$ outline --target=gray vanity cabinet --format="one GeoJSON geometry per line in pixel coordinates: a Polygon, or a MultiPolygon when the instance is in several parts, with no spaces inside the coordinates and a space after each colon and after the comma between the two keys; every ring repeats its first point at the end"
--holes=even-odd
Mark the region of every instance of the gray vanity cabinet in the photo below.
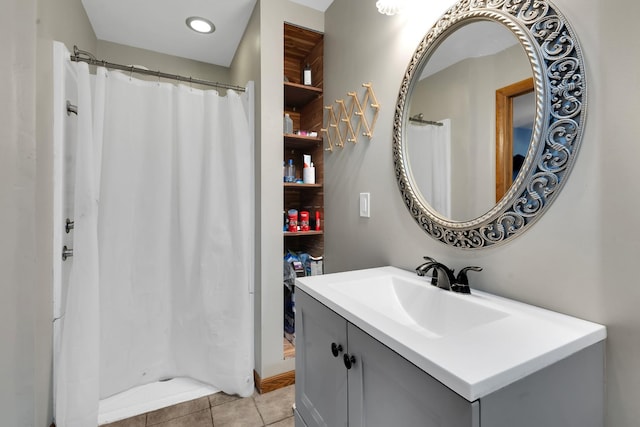
{"type": "MultiPolygon", "coordinates": [[[[296,362],[296,427],[392,427],[602,427],[604,423],[604,341],[599,341],[560,360],[470,402],[311,296],[298,286],[296,290],[296,327],[297,331],[296,362]]],[[[473,354],[468,354],[469,360],[473,364],[473,354]]]]}
{"type": "Polygon", "coordinates": [[[347,426],[348,411],[347,406],[347,380],[346,369],[342,361],[344,351],[347,347],[347,321],[303,292],[296,290],[296,409],[296,427],[305,427],[300,422],[300,416],[308,426],[323,426],[338,427],[347,426]],[[336,352],[336,356],[333,355],[332,350],[336,352]]]}
{"type": "Polygon", "coordinates": [[[296,357],[296,427],[326,426],[330,427],[349,426],[385,427],[391,426],[416,427],[479,427],[479,415],[478,402],[469,402],[440,383],[408,361],[302,291],[297,290],[296,301],[297,352],[296,357]],[[348,369],[345,357],[353,362],[348,369]]]}
{"type": "Polygon", "coordinates": [[[352,324],[347,324],[349,353],[354,356],[356,361],[348,372],[349,426],[386,427],[392,426],[421,427],[465,427],[478,426],[478,402],[470,403],[394,352],[352,324]]]}

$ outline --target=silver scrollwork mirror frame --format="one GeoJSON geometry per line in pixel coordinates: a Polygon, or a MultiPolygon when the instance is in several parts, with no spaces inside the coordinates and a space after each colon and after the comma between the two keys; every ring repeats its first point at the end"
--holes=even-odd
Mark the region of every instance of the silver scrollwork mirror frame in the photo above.
{"type": "Polygon", "coordinates": [[[399,93],[394,118],[393,143],[393,156],[396,178],[405,204],[418,225],[433,238],[445,244],[466,249],[477,249],[495,246],[510,240],[526,231],[548,208],[558,195],[566,181],[575,161],[582,137],[586,115],[586,85],[584,61],[577,37],[565,18],[552,3],[546,0],[461,0],[447,11],[428,32],[417,47],[406,70],[399,93]],[[501,23],[511,30],[520,42],[531,64],[535,88],[536,112],[531,143],[521,171],[503,198],[484,215],[470,221],[454,221],[443,217],[426,202],[412,181],[405,145],[410,96],[424,66],[434,51],[447,36],[461,26],[480,20],[487,20],[501,23]]]}

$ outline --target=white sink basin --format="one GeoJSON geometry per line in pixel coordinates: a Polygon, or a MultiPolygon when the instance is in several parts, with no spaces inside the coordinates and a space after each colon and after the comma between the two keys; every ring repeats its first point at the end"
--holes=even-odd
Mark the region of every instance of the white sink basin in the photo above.
{"type": "Polygon", "coordinates": [[[416,330],[422,330],[425,334],[435,338],[455,333],[485,324],[505,317],[509,314],[487,306],[480,301],[465,295],[445,291],[429,284],[425,278],[412,277],[408,278],[390,274],[370,278],[351,281],[330,283],[328,286],[352,300],[354,304],[365,305],[369,308],[389,317],[390,321],[400,323],[416,330]]]}
{"type": "Polygon", "coordinates": [[[296,286],[408,360],[468,400],[473,401],[505,386],[606,338],[606,330],[604,326],[475,290],[470,294],[459,294],[432,286],[429,279],[418,277],[415,273],[392,267],[377,268],[296,279],[296,286]]]}

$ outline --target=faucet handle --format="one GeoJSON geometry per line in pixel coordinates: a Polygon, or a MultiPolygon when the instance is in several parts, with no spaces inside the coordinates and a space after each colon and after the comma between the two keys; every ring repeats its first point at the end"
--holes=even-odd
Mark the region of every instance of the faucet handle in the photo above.
{"type": "Polygon", "coordinates": [[[432,265],[436,263],[436,260],[428,256],[424,256],[423,258],[426,262],[418,266],[415,270],[418,276],[424,276],[426,272],[432,265]]]}
{"type": "MultiPolygon", "coordinates": [[[[434,286],[438,286],[438,269],[434,268],[432,273],[431,276],[431,284],[434,286]]],[[[425,255],[421,258],[431,264],[437,264],[438,260],[437,262],[435,259],[425,255]]]]}
{"type": "Polygon", "coordinates": [[[461,269],[457,276],[455,286],[452,286],[452,290],[462,293],[470,293],[470,289],[468,280],[467,271],[478,271],[476,272],[483,271],[481,267],[474,266],[471,266],[461,269]]]}

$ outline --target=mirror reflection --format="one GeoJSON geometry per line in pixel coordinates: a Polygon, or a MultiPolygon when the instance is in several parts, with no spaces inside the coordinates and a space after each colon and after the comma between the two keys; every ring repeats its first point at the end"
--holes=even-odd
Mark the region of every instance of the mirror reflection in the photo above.
{"type": "MultiPolygon", "coordinates": [[[[407,163],[411,178],[421,198],[443,217],[455,221],[468,221],[481,216],[493,208],[497,197],[496,102],[497,90],[532,77],[532,69],[528,58],[515,35],[499,22],[477,20],[453,30],[427,59],[410,96],[405,144],[407,163]]],[[[512,116],[513,124],[518,126],[533,122],[535,115],[535,101],[532,93],[530,97],[516,98],[514,111],[524,112],[522,119],[512,116]]],[[[526,151],[531,138],[530,134],[512,140],[526,141],[511,151],[512,155],[526,151]]],[[[507,190],[514,177],[512,173],[509,179],[504,180],[507,190]]]]}
{"type": "Polygon", "coordinates": [[[526,157],[531,142],[535,117],[535,96],[533,79],[529,78],[499,89],[496,92],[496,203],[500,201],[509,188],[516,179],[526,157]]]}

